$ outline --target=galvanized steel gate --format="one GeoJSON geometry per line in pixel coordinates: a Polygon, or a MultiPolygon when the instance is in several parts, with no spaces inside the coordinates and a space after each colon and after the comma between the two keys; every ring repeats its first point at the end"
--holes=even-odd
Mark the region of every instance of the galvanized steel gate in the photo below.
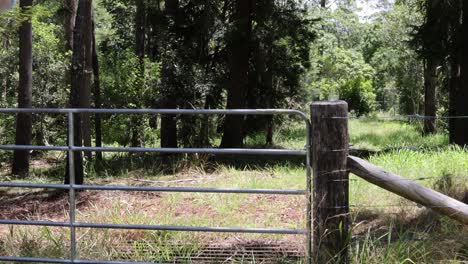
{"type": "Polygon", "coordinates": [[[43,184],[4,182],[0,182],[0,188],[44,188],[69,190],[69,221],[63,222],[16,220],[0,220],[0,225],[14,225],[60,227],[68,227],[70,231],[70,251],[69,258],[57,259],[30,257],[0,256],[0,262],[12,262],[71,263],[108,264],[131,263],[143,263],[138,262],[104,261],[76,259],[76,228],[113,229],[146,230],[154,230],[200,232],[251,233],[276,234],[292,234],[305,235],[307,263],[311,263],[311,238],[312,215],[311,204],[312,196],[311,192],[312,178],[310,159],[310,122],[308,116],[304,113],[296,110],[278,109],[248,110],[181,110],[159,109],[150,110],[112,109],[0,109],[1,114],[66,114],[68,118],[68,146],[37,146],[1,145],[0,150],[36,150],[69,152],[69,164],[70,184],[43,184]],[[265,155],[278,155],[301,156],[305,158],[306,169],[307,189],[303,190],[248,189],[195,188],[169,187],[108,186],[84,185],[75,185],[75,178],[74,153],[83,151],[102,152],[186,153],[228,154],[265,155]],[[179,115],[297,115],[305,122],[307,134],[305,149],[301,150],[255,149],[227,149],[201,148],[197,149],[189,148],[136,148],[114,147],[90,147],[74,146],[74,115],[83,113],[92,114],[141,114],[160,115],[164,114],[179,115]],[[154,192],[216,193],[246,194],[299,195],[305,196],[307,206],[306,211],[306,229],[250,228],[209,227],[177,226],[145,225],[115,224],[80,223],[75,221],[76,202],[75,195],[75,190],[133,191],[154,192]]]}

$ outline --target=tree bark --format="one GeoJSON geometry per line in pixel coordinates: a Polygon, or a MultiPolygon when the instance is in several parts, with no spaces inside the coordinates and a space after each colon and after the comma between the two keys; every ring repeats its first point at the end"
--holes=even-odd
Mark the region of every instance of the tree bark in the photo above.
{"type": "Polygon", "coordinates": [[[153,61],[158,61],[161,57],[160,51],[161,45],[161,38],[160,34],[161,34],[163,28],[163,24],[162,22],[164,17],[163,15],[160,1],[156,1],[156,3],[148,3],[147,8],[146,15],[146,19],[147,43],[145,48],[149,57],[153,61]]]}
{"type": "MultiPolygon", "coordinates": [[[[138,91],[136,101],[136,108],[142,108],[141,101],[143,101],[142,94],[142,87],[144,86],[145,70],[145,45],[146,35],[145,37],[146,29],[146,13],[145,0],[136,0],[135,32],[135,53],[139,59],[139,75],[137,87],[138,91]]],[[[144,146],[144,119],[140,116],[134,116],[131,121],[131,147],[140,147],[144,146]]]]}
{"type": "MultiPolygon", "coordinates": [[[[230,84],[227,99],[227,109],[244,108],[245,94],[248,89],[249,80],[248,75],[249,69],[250,45],[252,26],[252,0],[236,0],[235,5],[235,9],[233,13],[233,27],[228,46],[229,58],[230,84]]],[[[233,148],[242,147],[244,138],[243,131],[244,116],[228,116],[225,117],[224,130],[221,145],[222,148],[233,148]]]]}
{"type": "MultiPolygon", "coordinates": [[[[90,95],[91,79],[93,70],[92,59],[92,0],[79,0],[75,25],[73,41],[73,46],[71,86],[70,104],[71,108],[84,108],[90,106],[90,95]]],[[[89,119],[89,115],[78,114],[74,116],[74,146],[83,146],[83,141],[85,133],[83,128],[90,129],[89,123],[85,124],[89,119]],[[83,122],[83,118],[88,120],[83,122]]],[[[84,175],[83,158],[81,152],[74,152],[75,182],[78,184],[84,184],[84,175]]],[[[67,173],[65,179],[65,183],[69,184],[69,170],[67,169],[67,173]]],[[[70,165],[67,158],[67,168],[71,166],[70,165]]],[[[89,130],[86,136],[90,135],[89,130]]]]}
{"type": "MultiPolygon", "coordinates": [[[[268,36],[267,38],[262,41],[265,43],[258,43],[254,56],[256,71],[258,76],[256,76],[259,81],[258,88],[262,96],[261,100],[260,105],[251,105],[248,107],[255,107],[253,108],[261,107],[269,109],[273,107],[273,73],[272,69],[273,63],[272,58],[273,52],[272,41],[272,36],[268,36]]],[[[266,116],[261,118],[265,121],[266,145],[270,146],[274,144],[273,140],[274,128],[274,120],[273,116],[266,116]]],[[[248,88],[252,89],[252,85],[248,88]]],[[[257,98],[254,102],[259,100],[257,98]]]]}
{"type": "Polygon", "coordinates": [[[75,25],[76,16],[77,8],[77,0],[65,0],[64,2],[64,6],[67,12],[67,14],[65,18],[65,30],[66,46],[66,50],[68,51],[73,49],[73,33],[75,25]]]}
{"type": "Polygon", "coordinates": [[[326,0],[321,0],[320,2],[320,6],[323,8],[326,8],[326,0]]]}
{"type": "MultiPolygon", "coordinates": [[[[268,51],[264,52],[266,64],[266,71],[263,73],[262,80],[263,81],[266,93],[266,108],[273,108],[274,87],[273,86],[273,70],[272,72],[273,63],[272,58],[273,48],[271,45],[267,45],[268,47],[268,51]]],[[[267,116],[267,123],[266,144],[270,146],[274,145],[274,116],[267,116]]]]}
{"type": "Polygon", "coordinates": [[[165,0],[165,9],[167,14],[172,17],[175,17],[178,11],[179,7],[179,0],[165,0]]]}
{"type": "Polygon", "coordinates": [[[435,119],[437,112],[437,100],[436,96],[437,84],[437,70],[438,64],[435,59],[427,58],[425,64],[424,80],[425,92],[425,102],[424,100],[425,108],[425,114],[426,118],[424,120],[424,134],[431,134],[436,132],[436,119],[435,119]]]}
{"type": "MultiPolygon", "coordinates": [[[[162,115],[161,118],[161,130],[160,128],[161,145],[162,148],[177,148],[178,144],[177,141],[177,120],[175,115],[162,115]]],[[[162,66],[167,68],[162,73],[168,75],[164,78],[167,86],[164,90],[162,96],[162,100],[161,107],[168,109],[173,109],[177,108],[177,101],[175,95],[174,87],[172,87],[172,83],[174,82],[173,78],[175,74],[167,72],[173,67],[166,65],[162,66]]],[[[177,20],[179,5],[179,0],[165,0],[165,12],[170,24],[167,30],[169,31],[167,35],[170,42],[169,35],[174,33],[177,26],[177,20]]],[[[165,63],[176,63],[166,59],[165,63]]]]}
{"type": "MultiPolygon", "coordinates": [[[[162,115],[161,120],[161,131],[160,129],[161,147],[163,148],[178,148],[177,135],[177,121],[175,115],[162,115]]],[[[176,107],[174,100],[170,98],[164,98],[161,106],[164,109],[175,109],[176,107]]]]}
{"type": "MultiPolygon", "coordinates": [[[[93,49],[93,53],[92,58],[93,62],[94,88],[94,101],[96,109],[100,109],[102,105],[101,93],[100,78],[100,73],[99,60],[97,52],[95,34],[95,23],[93,18],[93,41],[92,45],[93,49]]],[[[96,147],[102,147],[102,120],[100,114],[95,114],[95,143],[96,147]]],[[[102,152],[96,152],[96,159],[102,162],[103,158],[102,152]]]]}
{"type": "MultiPolygon", "coordinates": [[[[82,80],[79,98],[80,104],[80,108],[91,108],[91,90],[93,74],[93,11],[92,0],[85,0],[85,7],[83,29],[82,33],[83,35],[84,61],[84,67],[83,80],[82,80]]],[[[82,120],[83,142],[84,146],[88,147],[92,147],[91,124],[91,115],[88,113],[83,113],[82,116],[82,120]]],[[[85,152],[85,155],[89,161],[92,159],[92,152],[85,152]]]]}
{"type": "MultiPolygon", "coordinates": [[[[456,50],[452,51],[450,62],[450,70],[449,93],[449,116],[456,116],[457,111],[456,106],[457,102],[457,98],[456,94],[459,88],[460,82],[460,68],[458,52],[458,47],[456,50]]],[[[456,124],[455,119],[449,119],[449,139],[451,144],[455,144],[456,130],[456,124]]]]}
{"type": "MultiPolygon", "coordinates": [[[[455,96],[456,104],[455,108],[457,116],[468,116],[468,48],[468,4],[463,0],[463,12],[461,34],[461,47],[460,70],[460,83],[459,88],[455,96]]],[[[464,118],[454,119],[454,143],[461,146],[468,146],[468,119],[464,118]]]]}
{"type": "Polygon", "coordinates": [[[143,60],[145,55],[145,36],[146,20],[145,11],[146,9],[144,0],[136,0],[136,5],[135,26],[135,50],[136,54],[140,60],[143,60]]]}
{"type": "MultiPolygon", "coordinates": [[[[19,66],[18,106],[18,108],[32,108],[32,25],[29,11],[32,6],[33,0],[20,0],[21,14],[27,18],[21,24],[19,30],[19,42],[20,40],[19,55],[20,59],[19,66]]],[[[16,134],[15,145],[30,145],[32,138],[32,114],[18,114],[16,122],[16,134]]],[[[27,175],[29,171],[30,154],[29,150],[15,150],[14,153],[12,169],[12,174],[19,175],[27,175]]]]}

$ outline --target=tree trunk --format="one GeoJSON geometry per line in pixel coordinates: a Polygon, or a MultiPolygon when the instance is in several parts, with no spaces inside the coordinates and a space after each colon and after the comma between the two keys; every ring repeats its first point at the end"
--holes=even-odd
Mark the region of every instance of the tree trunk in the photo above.
{"type": "Polygon", "coordinates": [[[73,49],[73,32],[75,25],[76,16],[77,8],[77,0],[65,0],[64,2],[64,6],[66,10],[67,14],[65,18],[65,30],[66,46],[66,50],[68,51],[73,49]]]}
{"type": "MultiPolygon", "coordinates": [[[[227,109],[244,108],[245,94],[248,89],[249,79],[248,77],[250,52],[249,46],[251,38],[252,24],[251,10],[252,10],[252,0],[236,0],[235,5],[235,10],[232,19],[234,23],[230,40],[228,45],[229,55],[230,85],[227,98],[227,109]]],[[[223,136],[221,144],[221,148],[233,148],[242,147],[243,143],[243,126],[244,116],[231,116],[227,115],[225,119],[223,136]]]]}
{"type": "MultiPolygon", "coordinates": [[[[143,101],[142,96],[142,89],[144,85],[145,71],[145,44],[146,36],[145,38],[146,26],[146,9],[144,0],[136,0],[135,32],[135,53],[139,59],[139,75],[137,87],[138,91],[136,101],[136,108],[142,108],[141,102],[143,101]]],[[[131,119],[131,147],[140,147],[144,146],[144,122],[142,116],[136,116],[131,119]]]]}
{"type": "MultiPolygon", "coordinates": [[[[266,108],[273,108],[274,87],[273,86],[273,70],[272,72],[273,63],[272,59],[273,47],[266,43],[268,51],[263,53],[265,56],[266,66],[266,70],[263,74],[262,80],[263,80],[266,91],[266,108]]],[[[267,116],[267,127],[266,140],[266,144],[270,146],[274,145],[274,116],[267,116]]]]}
{"type": "MultiPolygon", "coordinates": [[[[274,95],[273,86],[272,58],[273,48],[271,44],[273,42],[271,35],[262,41],[265,43],[258,43],[254,56],[255,64],[256,71],[258,76],[256,76],[259,81],[258,88],[255,88],[260,90],[260,94],[262,95],[260,105],[250,105],[249,107],[257,108],[260,107],[269,109],[273,107],[273,99],[274,95]]],[[[266,116],[261,118],[265,121],[266,145],[272,146],[274,144],[273,140],[274,126],[274,116],[266,116]]],[[[257,104],[258,99],[253,101],[257,104]]],[[[248,88],[252,89],[252,85],[248,88]]]]}
{"type": "MultiPolygon", "coordinates": [[[[175,115],[162,115],[161,118],[161,130],[160,128],[161,146],[163,148],[177,148],[177,120],[175,115]]],[[[162,102],[161,107],[167,109],[173,109],[177,108],[177,103],[174,92],[175,87],[170,87],[174,81],[173,79],[176,74],[169,73],[171,66],[163,65],[167,69],[163,70],[163,74],[167,75],[165,79],[166,85],[167,87],[163,93],[162,97],[162,102]]],[[[165,11],[167,16],[169,20],[172,25],[168,27],[168,31],[172,31],[173,33],[177,25],[177,19],[179,4],[179,0],[165,0],[165,11]]],[[[166,59],[166,63],[175,63],[172,61],[166,59]]],[[[168,37],[168,38],[170,42],[170,37],[168,37]]]]}
{"type": "MultiPolygon", "coordinates": [[[[201,122],[200,137],[200,143],[199,147],[209,147],[210,145],[210,141],[211,121],[211,117],[208,115],[204,115],[202,118],[201,122]]],[[[208,93],[206,96],[205,100],[204,109],[211,109],[215,107],[216,105],[214,96],[212,93],[208,93]]]]}
{"type": "Polygon", "coordinates": [[[424,105],[425,103],[425,111],[424,113],[426,117],[424,120],[424,134],[430,134],[436,132],[436,119],[435,119],[437,112],[437,101],[436,97],[437,83],[437,70],[438,64],[435,59],[428,58],[425,63],[425,70],[424,74],[425,98],[424,105]]]}
{"type": "MultiPolygon", "coordinates": [[[[92,42],[93,52],[92,58],[93,62],[94,88],[94,101],[96,109],[100,109],[102,104],[101,94],[100,79],[100,73],[99,60],[97,52],[95,34],[95,23],[93,18],[93,44],[92,42]]],[[[102,128],[101,115],[96,113],[95,118],[95,143],[96,147],[102,147],[102,128]]],[[[102,162],[103,158],[102,152],[96,152],[96,159],[102,162]]]]}
{"type": "Polygon", "coordinates": [[[179,7],[179,0],[165,0],[165,9],[167,14],[172,17],[175,17],[178,11],[179,7]]]}
{"type": "MultiPolygon", "coordinates": [[[[452,51],[450,62],[451,65],[450,68],[449,95],[449,116],[456,116],[457,110],[456,111],[457,98],[456,94],[458,91],[460,83],[460,67],[458,55],[458,49],[452,51]]],[[[455,144],[456,128],[456,124],[455,119],[449,119],[449,139],[451,144],[455,144]]]]}
{"type": "Polygon", "coordinates": [[[146,11],[144,0],[136,0],[136,7],[135,28],[135,50],[136,54],[140,60],[141,64],[144,58],[145,54],[145,32],[146,24],[145,9],[146,11]]]}
{"type": "MultiPolygon", "coordinates": [[[[92,0],[79,0],[75,25],[73,41],[73,46],[71,86],[70,106],[73,108],[82,108],[89,107],[90,103],[90,94],[91,80],[93,68],[92,61],[92,0]]],[[[89,115],[78,114],[74,116],[74,146],[83,146],[83,138],[85,134],[90,137],[89,115]],[[88,132],[84,132],[84,128],[88,129],[88,132]]],[[[84,173],[82,152],[74,152],[75,180],[77,184],[84,184],[84,173]]],[[[64,183],[69,184],[69,172],[68,168],[70,165],[67,158],[67,174],[64,183]]]]}
{"type": "MultiPolygon", "coordinates": [[[[161,142],[161,148],[178,148],[177,139],[177,121],[175,115],[162,115],[161,120],[161,128],[160,132],[161,142]]],[[[164,109],[175,109],[176,105],[172,98],[164,98],[161,107],[164,109]]]]}
{"type": "MultiPolygon", "coordinates": [[[[459,88],[455,96],[456,104],[455,108],[457,116],[468,116],[468,49],[468,4],[463,0],[463,13],[461,33],[461,47],[460,70],[460,83],[459,88]]],[[[454,119],[454,143],[463,146],[468,146],[468,119],[466,118],[454,119]]]]}
{"type": "Polygon", "coordinates": [[[161,58],[160,49],[161,44],[160,43],[161,37],[160,35],[162,31],[163,25],[162,21],[164,16],[163,17],[160,0],[155,3],[148,3],[147,7],[146,22],[147,39],[147,43],[145,48],[149,57],[152,61],[156,61],[161,58]]]}
{"type": "MultiPolygon", "coordinates": [[[[85,0],[85,7],[83,29],[83,37],[84,59],[84,71],[82,85],[79,98],[80,104],[80,108],[91,108],[91,90],[93,74],[93,11],[92,0],[85,0]]],[[[84,146],[88,147],[92,147],[91,124],[91,115],[88,113],[83,113],[82,116],[82,122],[83,140],[84,146]]],[[[88,160],[92,160],[92,153],[88,151],[84,153],[88,160]]]]}
{"type": "MultiPolygon", "coordinates": [[[[32,29],[31,18],[29,17],[21,23],[19,30],[19,42],[20,40],[19,55],[20,59],[19,66],[18,106],[18,108],[32,108],[32,29]]],[[[16,134],[15,145],[30,145],[32,138],[32,114],[18,114],[16,122],[16,134]]],[[[19,175],[27,175],[29,171],[30,154],[29,150],[15,150],[14,155],[12,169],[12,174],[19,175]]],[[[23,16],[28,16],[29,10],[32,6],[32,0],[21,0],[20,5],[23,16]]]]}
{"type": "Polygon", "coordinates": [[[320,2],[320,6],[323,8],[326,8],[326,0],[321,0],[320,2]]]}

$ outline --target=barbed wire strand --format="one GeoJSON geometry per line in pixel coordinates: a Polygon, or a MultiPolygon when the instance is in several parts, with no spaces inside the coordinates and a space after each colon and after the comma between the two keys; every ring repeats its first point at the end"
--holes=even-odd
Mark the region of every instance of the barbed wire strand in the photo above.
{"type": "Polygon", "coordinates": [[[326,209],[356,209],[383,208],[430,208],[428,209],[437,208],[455,208],[458,206],[450,206],[452,207],[446,206],[429,206],[423,205],[416,204],[412,205],[353,205],[345,206],[325,207],[320,207],[320,206],[317,208],[326,209]]]}
{"type": "Polygon", "coordinates": [[[468,119],[468,116],[433,116],[413,115],[395,115],[397,116],[379,117],[355,117],[351,116],[347,117],[342,117],[338,116],[334,117],[322,117],[325,119],[340,119],[359,120],[377,120],[375,121],[382,120],[391,120],[412,119],[428,120],[437,119],[468,119]]]}
{"type": "MultiPolygon", "coordinates": [[[[468,179],[468,175],[466,176],[446,176],[426,177],[422,177],[413,179],[407,178],[409,179],[393,180],[380,180],[376,179],[375,181],[380,182],[398,182],[417,181],[437,180],[454,179],[468,179]]],[[[366,180],[362,179],[339,179],[335,180],[331,180],[328,182],[367,182],[366,180]]]]}

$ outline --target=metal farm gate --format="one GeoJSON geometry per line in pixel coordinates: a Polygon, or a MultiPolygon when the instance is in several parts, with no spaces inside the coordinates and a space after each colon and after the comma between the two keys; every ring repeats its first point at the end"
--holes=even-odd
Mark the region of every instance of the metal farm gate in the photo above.
{"type": "Polygon", "coordinates": [[[310,153],[311,144],[310,140],[311,126],[308,116],[304,113],[296,110],[278,109],[252,110],[170,110],[164,109],[156,110],[104,109],[0,109],[0,114],[63,114],[68,116],[68,146],[34,146],[4,145],[0,146],[0,150],[28,150],[59,151],[68,152],[70,184],[40,184],[28,183],[0,182],[0,188],[28,188],[32,189],[41,188],[69,190],[69,221],[65,222],[14,220],[0,220],[0,225],[19,225],[32,226],[65,227],[70,229],[70,254],[62,259],[39,258],[35,257],[0,256],[0,262],[74,263],[105,264],[130,263],[138,263],[132,262],[85,260],[77,259],[76,248],[76,228],[105,229],[154,230],[193,232],[255,233],[268,234],[288,234],[305,235],[304,241],[306,245],[306,263],[311,263],[312,242],[312,215],[311,201],[312,171],[310,161],[310,153]],[[75,178],[74,153],[83,151],[98,152],[186,153],[229,154],[260,155],[277,155],[300,156],[305,159],[307,186],[306,190],[250,189],[201,188],[163,187],[115,186],[79,185],[75,184],[75,178]],[[300,150],[254,149],[178,148],[147,148],[113,147],[90,147],[74,146],[74,115],[83,113],[92,114],[109,114],[194,115],[295,115],[304,121],[307,133],[305,149],[300,150]],[[307,201],[306,226],[301,230],[270,228],[214,227],[179,226],[116,224],[83,223],[75,221],[76,204],[75,195],[76,190],[128,191],[153,192],[217,193],[221,194],[253,194],[286,195],[302,195],[307,201]]]}

